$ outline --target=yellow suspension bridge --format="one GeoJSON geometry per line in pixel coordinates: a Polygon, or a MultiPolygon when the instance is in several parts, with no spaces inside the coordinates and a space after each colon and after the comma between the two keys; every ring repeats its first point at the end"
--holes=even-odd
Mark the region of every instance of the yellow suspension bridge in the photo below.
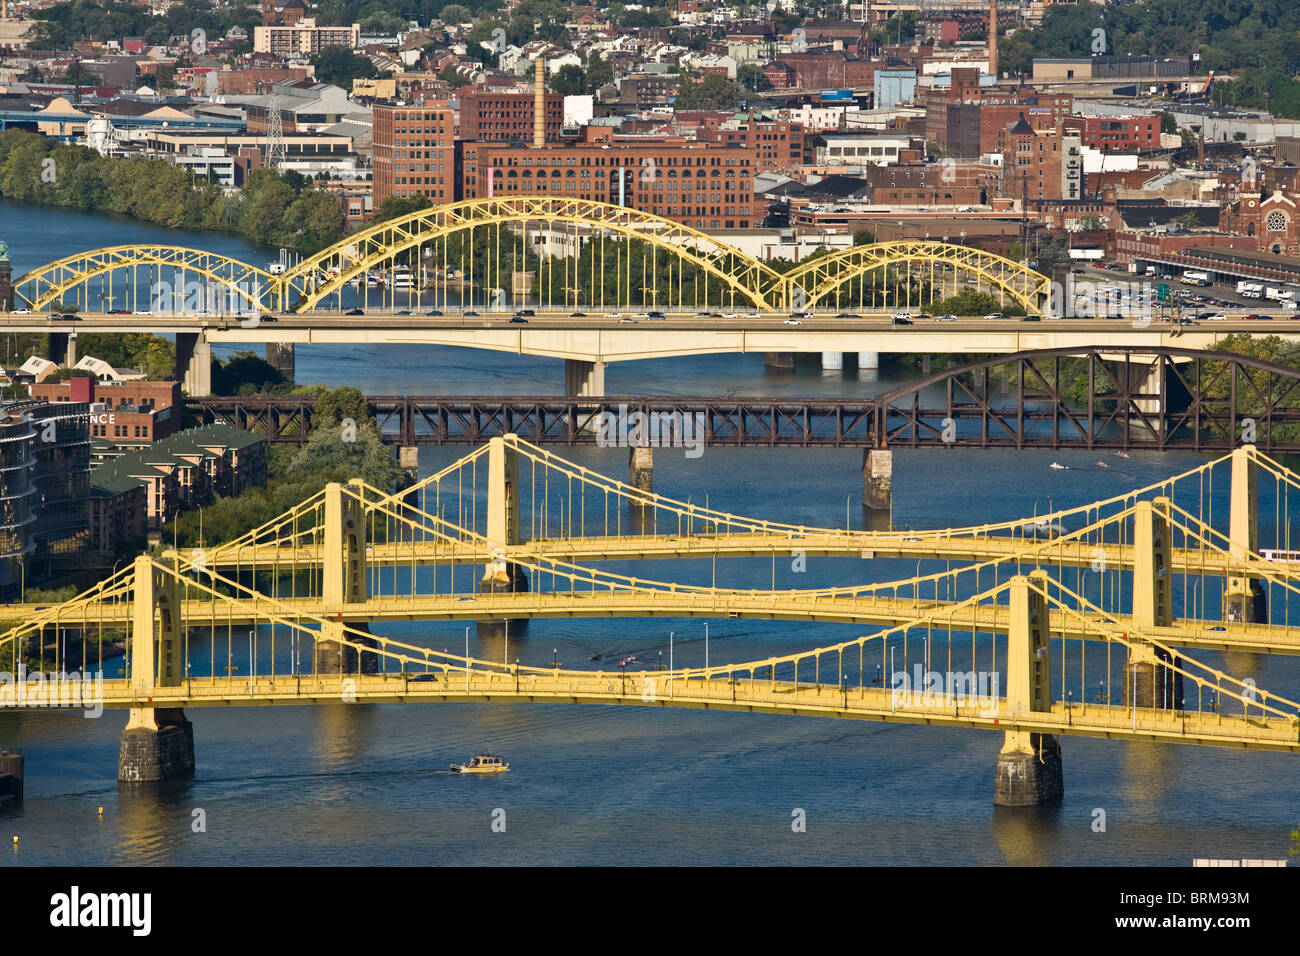
{"type": "Polygon", "coordinates": [[[193,741],[184,707],[396,701],[552,701],[723,709],[997,729],[1005,733],[994,798],[1012,804],[1036,802],[1060,791],[1059,735],[1099,736],[1300,752],[1300,703],[1189,656],[1187,649],[1296,654],[1300,638],[1289,611],[1300,563],[1284,536],[1261,548],[1257,506],[1271,495],[1275,515],[1285,516],[1299,477],[1249,446],[1161,482],[1079,508],[978,527],[908,532],[815,528],[747,518],[635,489],[509,435],[497,438],[411,487],[392,494],[357,481],[328,487],[272,522],[218,546],[144,556],[73,599],[55,606],[12,605],[19,623],[0,635],[0,659],[13,672],[47,670],[78,642],[88,660],[103,660],[115,643],[128,649],[122,679],[0,687],[0,707],[42,706],[130,708],[119,769],[121,779],[160,779],[193,768],[193,741]],[[784,655],[694,667],[590,669],[520,665],[509,658],[508,640],[523,641],[527,619],[553,616],[750,618],[853,623],[869,629],[857,638],[784,655]],[[806,589],[775,588],[775,561],[801,561],[810,553],[868,560],[917,559],[917,573],[898,580],[806,589]],[[387,621],[469,620],[506,642],[501,661],[459,656],[371,631],[387,621]],[[710,580],[657,581],[595,567],[600,562],[652,556],[707,559],[710,580]],[[736,588],[718,584],[718,558],[765,556],[773,563],[772,588],[736,588]],[[248,632],[247,675],[231,662],[248,632]],[[947,678],[908,681],[914,667],[947,678]],[[921,574],[921,560],[944,567],[921,574]]]}

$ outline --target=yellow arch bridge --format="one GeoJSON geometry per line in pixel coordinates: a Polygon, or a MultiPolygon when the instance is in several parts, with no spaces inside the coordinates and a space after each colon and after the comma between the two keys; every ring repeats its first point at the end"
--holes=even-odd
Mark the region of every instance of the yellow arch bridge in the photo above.
{"type": "Polygon", "coordinates": [[[1009,805],[1036,802],[1062,792],[1058,736],[1078,735],[1300,752],[1300,702],[1192,656],[1205,650],[1300,653],[1300,632],[1290,624],[1300,556],[1260,537],[1255,505],[1267,494],[1283,516],[1300,478],[1249,446],[1153,485],[1090,505],[998,524],[905,533],[805,527],[733,515],[644,491],[578,466],[510,435],[495,439],[412,487],[390,494],[357,481],[333,485],[271,522],[221,546],[145,556],[66,603],[11,607],[20,622],[0,635],[0,658],[13,673],[49,671],[68,655],[105,660],[116,644],[126,650],[121,677],[71,681],[55,677],[0,687],[0,707],[129,708],[119,767],[121,780],[161,779],[193,769],[193,741],[184,707],[380,702],[525,701],[700,708],[930,724],[1002,731],[994,798],[1009,805]],[[860,624],[861,636],[755,659],[733,642],[714,660],[679,667],[670,650],[664,669],[628,661],[580,668],[520,662],[509,651],[528,653],[527,619],[548,616],[764,618],[860,624]],[[882,562],[884,580],[837,587],[777,588],[775,566],[810,554],[882,562]],[[387,621],[477,620],[485,654],[451,654],[383,633],[387,621]],[[601,561],[667,556],[695,558],[673,582],[604,570],[601,561]],[[718,558],[769,557],[772,588],[736,587],[718,579],[718,558]],[[916,574],[891,578],[890,558],[916,559],[916,574]],[[1214,512],[1215,482],[1228,490],[1228,514],[1214,512]]]}
{"type": "Polygon", "coordinates": [[[416,309],[489,307],[534,302],[547,306],[608,312],[619,308],[675,309],[739,308],[766,311],[841,308],[909,308],[974,287],[1033,313],[1045,308],[1051,282],[1027,266],[967,245],[925,241],[874,243],[810,257],[797,264],[764,262],[712,235],[627,207],[585,200],[523,196],[466,201],[427,209],[367,227],[283,271],[272,272],[215,253],[170,246],[118,246],[79,253],[35,269],[15,281],[16,299],[34,311],[77,307],[84,311],[149,311],[155,314],[222,314],[395,307],[400,302],[416,309]]]}

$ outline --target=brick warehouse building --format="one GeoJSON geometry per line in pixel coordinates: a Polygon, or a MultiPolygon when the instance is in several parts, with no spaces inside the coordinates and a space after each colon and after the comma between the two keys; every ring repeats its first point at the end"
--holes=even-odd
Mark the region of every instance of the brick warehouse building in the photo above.
{"type": "Polygon", "coordinates": [[[462,143],[463,199],[521,195],[553,195],[624,205],[699,229],[748,229],[761,222],[764,212],[755,201],[754,178],[757,168],[757,150],[751,146],[700,142],[678,137],[616,137],[606,128],[588,127],[588,142],[567,145],[548,145],[542,148],[480,143],[462,143]]]}
{"type": "MultiPolygon", "coordinates": [[[[491,142],[532,141],[534,134],[535,93],[529,92],[501,92],[480,91],[464,94],[461,99],[459,117],[460,129],[459,138],[466,141],[491,142]]],[[[554,142],[560,140],[563,127],[564,97],[557,93],[546,93],[545,98],[545,140],[554,142]]]]}
{"type": "Polygon", "coordinates": [[[376,210],[390,196],[405,197],[424,195],[435,205],[451,203],[456,199],[455,114],[446,101],[427,101],[421,106],[378,104],[373,105],[373,205],[376,210]]]}

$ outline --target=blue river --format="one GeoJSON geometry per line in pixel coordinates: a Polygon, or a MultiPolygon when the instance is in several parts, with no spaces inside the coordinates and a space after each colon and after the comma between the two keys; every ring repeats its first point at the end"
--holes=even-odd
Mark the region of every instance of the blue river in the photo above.
{"type": "MultiPolygon", "coordinates": [[[[13,865],[556,864],[1189,865],[1194,857],[1280,858],[1300,817],[1300,759],[1292,755],[1063,737],[1065,797],[1058,805],[1025,811],[993,807],[993,771],[1002,735],[968,730],[686,710],[535,704],[347,705],[277,709],[192,709],[197,766],[193,780],[140,790],[117,786],[115,765],[125,713],[109,711],[97,719],[31,710],[0,715],[0,746],[25,750],[27,798],[20,808],[0,811],[0,836],[13,865]],[[494,779],[453,776],[448,765],[484,751],[502,754],[513,769],[494,779]],[[1105,832],[1094,830],[1097,808],[1105,811],[1105,832]],[[807,820],[804,833],[791,828],[799,810],[807,820]]],[[[1188,454],[1140,454],[1098,462],[1098,452],[930,451],[894,454],[894,522],[915,529],[1015,519],[1115,495],[1195,467],[1206,459],[1188,454]]],[[[708,449],[696,459],[675,450],[656,451],[655,491],[739,514],[824,526],[863,525],[860,451],[708,449]]],[[[297,379],[390,394],[560,394],[564,369],[559,361],[435,347],[299,346],[297,379]]],[[[911,375],[904,371],[823,373],[814,360],[782,373],[766,369],[758,355],[722,355],[611,365],[606,392],[629,395],[866,396],[911,375]]],[[[0,204],[0,238],[9,242],[15,274],[85,248],[142,242],[205,246],[262,266],[278,254],[225,236],[179,233],[73,212],[0,204]]],[[[670,631],[677,665],[704,663],[703,620],[542,620],[510,646],[523,664],[586,663],[591,654],[667,661],[670,631]]],[[[801,574],[787,562],[735,559],[717,564],[719,585],[805,587],[911,576],[917,563],[812,557],[801,574]]],[[[720,620],[708,622],[710,659],[742,661],[846,640],[862,632],[846,625],[720,620]]],[[[1300,686],[1300,661],[1294,658],[1201,653],[1198,657],[1285,695],[1300,686]]],[[[438,649],[464,650],[464,626],[438,622],[391,627],[383,632],[438,649]]],[[[646,561],[634,566],[644,578],[706,582],[714,572],[707,562],[646,561]]],[[[627,478],[627,450],[583,448],[564,455],[619,479],[627,478]]],[[[426,448],[419,455],[422,475],[455,461],[460,450],[426,448]]],[[[1265,508],[1262,542],[1298,517],[1287,503],[1285,522],[1265,508]]],[[[504,652],[470,631],[470,653],[490,657],[504,652]]],[[[1224,513],[1226,486],[1214,488],[1216,514],[1224,513]]]]}

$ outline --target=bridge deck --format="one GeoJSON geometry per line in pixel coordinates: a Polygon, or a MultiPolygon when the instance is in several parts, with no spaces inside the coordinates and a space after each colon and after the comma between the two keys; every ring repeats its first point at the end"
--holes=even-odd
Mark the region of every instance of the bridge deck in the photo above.
{"type": "MultiPolygon", "coordinates": [[[[1202,711],[1168,711],[1100,704],[1054,705],[1049,712],[1012,712],[1002,698],[964,702],[938,695],[930,700],[898,697],[888,689],[842,687],[830,684],[691,678],[665,672],[626,673],[558,671],[554,674],[474,671],[453,671],[430,680],[414,680],[415,675],[353,675],[344,677],[198,678],[173,688],[133,689],[127,680],[103,681],[103,705],[108,708],[221,706],[342,705],[345,700],[370,703],[474,701],[501,702],[517,701],[671,707],[855,719],[968,728],[1166,742],[1300,753],[1300,722],[1257,714],[1231,715],[1202,711]]],[[[62,708],[81,707],[80,701],[64,701],[62,708]]]]}
{"type": "MultiPolygon", "coordinates": [[[[182,617],[190,627],[251,627],[274,620],[296,621],[303,617],[339,617],[348,622],[509,619],[587,617],[731,618],[808,621],[890,627],[931,618],[935,629],[1006,633],[1011,618],[1007,605],[979,604],[953,614],[949,603],[907,598],[809,596],[794,592],[645,591],[628,593],[604,592],[485,594],[373,598],[365,603],[328,608],[316,597],[250,600],[218,609],[204,601],[184,601],[182,617]]],[[[1110,629],[1131,630],[1170,646],[1263,653],[1300,654],[1300,628],[1249,623],[1224,623],[1185,619],[1166,627],[1138,627],[1129,616],[1116,615],[1110,629]]],[[[123,602],[102,605],[85,615],[68,614],[57,617],[58,627],[123,628],[130,624],[131,604],[123,602]]],[[[1072,639],[1097,640],[1105,619],[1052,610],[1051,634],[1072,639]]]]}

